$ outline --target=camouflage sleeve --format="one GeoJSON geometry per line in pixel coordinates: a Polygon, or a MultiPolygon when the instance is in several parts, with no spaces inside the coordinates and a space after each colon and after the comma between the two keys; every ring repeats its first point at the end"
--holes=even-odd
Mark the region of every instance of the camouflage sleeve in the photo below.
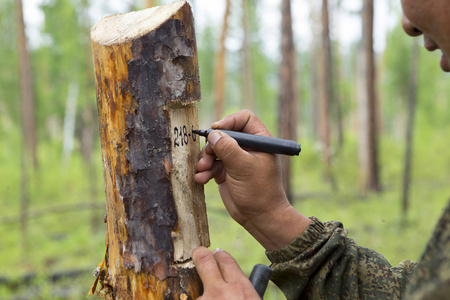
{"type": "Polygon", "coordinates": [[[416,269],[415,274],[411,280],[406,290],[405,298],[413,300],[433,299],[450,299],[450,200],[443,214],[438,222],[416,269]]]}
{"type": "Polygon", "coordinates": [[[400,299],[402,295],[409,277],[413,272],[416,264],[411,261],[403,261],[397,267],[392,267],[384,256],[372,250],[358,246],[353,240],[347,237],[347,231],[343,229],[342,223],[337,221],[323,223],[314,217],[310,217],[313,221],[305,232],[285,248],[265,252],[271,261],[273,273],[271,279],[284,293],[288,299],[365,299],[369,298],[378,299],[400,299]]]}

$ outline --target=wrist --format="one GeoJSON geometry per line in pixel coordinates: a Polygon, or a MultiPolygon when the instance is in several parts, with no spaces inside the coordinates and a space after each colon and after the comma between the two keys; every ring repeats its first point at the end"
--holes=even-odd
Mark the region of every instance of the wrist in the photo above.
{"type": "Polygon", "coordinates": [[[291,205],[287,204],[273,210],[268,211],[255,217],[252,219],[247,221],[243,226],[266,250],[273,250],[283,248],[289,244],[305,231],[312,221],[300,213],[291,205]]]}

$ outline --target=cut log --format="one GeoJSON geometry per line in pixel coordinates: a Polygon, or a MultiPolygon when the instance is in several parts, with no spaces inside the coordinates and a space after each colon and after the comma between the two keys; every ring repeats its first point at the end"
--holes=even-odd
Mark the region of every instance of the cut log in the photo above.
{"type": "Polygon", "coordinates": [[[191,259],[191,251],[199,246],[210,246],[203,187],[194,182],[195,166],[200,152],[199,139],[191,132],[198,127],[197,101],[201,99],[196,44],[193,17],[189,4],[184,0],[167,5],[104,18],[92,28],[91,35],[93,50],[100,132],[107,204],[107,227],[105,263],[99,281],[102,287],[102,293],[109,299],[194,299],[202,293],[202,285],[191,259]]]}

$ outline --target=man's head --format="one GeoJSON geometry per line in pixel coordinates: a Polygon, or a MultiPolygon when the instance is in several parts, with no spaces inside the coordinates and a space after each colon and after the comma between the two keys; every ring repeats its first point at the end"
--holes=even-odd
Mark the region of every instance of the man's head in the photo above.
{"type": "Polygon", "coordinates": [[[401,0],[404,14],[403,15],[402,25],[406,33],[411,36],[418,36],[422,34],[424,35],[425,46],[428,50],[433,51],[440,48],[443,54],[441,61],[441,67],[445,72],[450,72],[450,0],[401,0]]]}

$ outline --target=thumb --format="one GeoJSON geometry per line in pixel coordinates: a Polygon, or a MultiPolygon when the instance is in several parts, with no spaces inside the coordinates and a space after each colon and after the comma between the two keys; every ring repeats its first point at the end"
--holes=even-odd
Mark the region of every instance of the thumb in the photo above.
{"type": "Polygon", "coordinates": [[[225,167],[230,168],[242,166],[247,161],[249,153],[243,150],[238,144],[236,140],[235,140],[225,133],[216,130],[211,132],[208,136],[208,142],[211,146],[217,156],[223,163],[225,167]]]}

